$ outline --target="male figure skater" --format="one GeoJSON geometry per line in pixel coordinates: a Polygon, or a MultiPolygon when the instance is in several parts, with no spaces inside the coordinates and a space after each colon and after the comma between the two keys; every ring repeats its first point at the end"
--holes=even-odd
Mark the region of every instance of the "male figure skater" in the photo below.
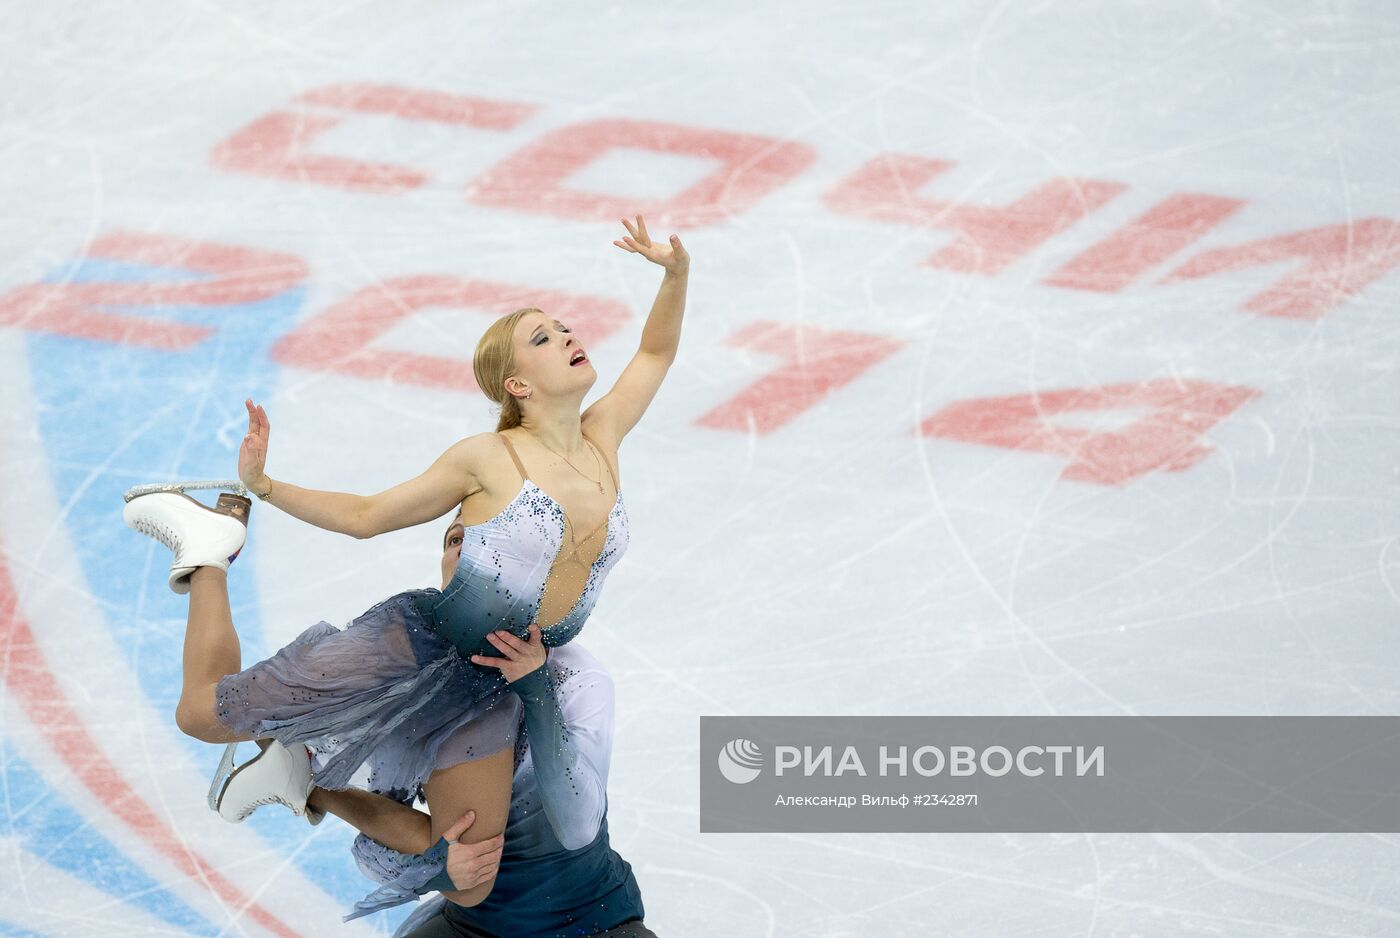
{"type": "MultiPolygon", "coordinates": [[[[597,935],[609,938],[656,938],[642,922],[644,912],[639,889],[629,864],[610,848],[606,818],[606,790],[614,723],[614,691],[611,676],[577,640],[550,649],[546,663],[510,684],[523,701],[522,728],[517,745],[511,804],[503,835],[475,844],[454,843],[471,822],[470,814],[451,828],[433,849],[427,849],[429,816],[406,804],[362,790],[330,791],[313,788],[302,807],[293,793],[288,805],[315,823],[324,811],[336,814],[360,830],[371,842],[369,851],[356,850],[363,867],[382,867],[387,875],[446,852],[446,868],[412,892],[465,890],[496,875],[492,890],[477,906],[461,906],[438,893],[403,922],[393,938],[514,938],[518,936],[597,935]],[[419,853],[402,853],[386,844],[419,853]]],[[[282,759],[266,758],[266,768],[239,773],[224,794],[227,816],[265,797],[294,792],[308,769],[282,751],[282,759]]]]}

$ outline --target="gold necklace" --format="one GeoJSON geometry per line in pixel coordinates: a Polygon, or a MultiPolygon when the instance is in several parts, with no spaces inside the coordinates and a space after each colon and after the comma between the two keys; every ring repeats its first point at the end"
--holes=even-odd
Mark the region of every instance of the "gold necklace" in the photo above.
{"type": "MultiPolygon", "coordinates": [[[[563,522],[567,528],[572,548],[568,556],[562,559],[588,570],[592,565],[583,562],[578,556],[581,546],[592,540],[595,535],[606,527],[610,515],[605,515],[603,522],[580,543],[576,538],[576,534],[567,513],[560,507],[563,522]]],[[[597,480],[591,479],[584,474],[566,457],[554,450],[533,434],[529,434],[545,448],[561,458],[582,477],[597,485],[600,494],[605,494],[601,481],[602,466],[595,446],[584,436],[585,442],[595,457],[595,465],[600,474],[597,480]]],[[[546,578],[553,577],[555,572],[552,567],[546,578]]]]}
{"type": "Polygon", "coordinates": [[[588,477],[583,473],[566,457],[554,450],[533,434],[529,434],[545,448],[562,459],[582,477],[596,485],[600,494],[605,494],[601,481],[602,467],[596,449],[587,438],[583,437],[591,452],[595,457],[595,466],[599,474],[599,478],[595,480],[588,477]]]}

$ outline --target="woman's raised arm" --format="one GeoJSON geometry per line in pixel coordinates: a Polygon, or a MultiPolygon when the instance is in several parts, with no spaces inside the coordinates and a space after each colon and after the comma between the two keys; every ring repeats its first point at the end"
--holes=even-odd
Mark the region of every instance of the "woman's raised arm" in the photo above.
{"type": "Polygon", "coordinates": [[[364,539],[439,518],[460,503],[469,494],[478,490],[476,469],[492,434],[481,434],[461,440],[447,450],[419,476],[377,494],[367,496],[302,488],[267,476],[264,469],[271,427],[263,408],[248,399],[249,433],[244,437],[239,456],[239,477],[250,491],[294,517],[324,529],[364,539]]]}
{"type": "Polygon", "coordinates": [[[676,357],[687,293],[690,258],[677,235],[671,235],[668,244],[651,242],[643,217],[638,214],[635,225],[622,218],[631,235],[613,244],[627,251],[640,254],[667,271],[642,332],[640,347],[611,389],[588,408],[583,416],[586,422],[594,428],[602,427],[602,434],[615,449],[640,419],[650,404],[676,357]]]}

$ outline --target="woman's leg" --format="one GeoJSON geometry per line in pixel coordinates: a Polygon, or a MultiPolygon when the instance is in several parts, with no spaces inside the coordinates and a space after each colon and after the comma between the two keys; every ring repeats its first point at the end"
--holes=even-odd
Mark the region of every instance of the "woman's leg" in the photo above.
{"type": "Polygon", "coordinates": [[[215,715],[215,691],[218,681],[225,675],[241,671],[241,649],[232,619],[225,571],[213,566],[199,566],[190,577],[189,608],[183,654],[183,687],[176,713],[176,722],[181,732],[212,744],[251,740],[251,736],[237,734],[222,724],[215,715]]]}
{"type": "MultiPolygon", "coordinates": [[[[431,843],[436,843],[446,830],[463,817],[467,810],[475,811],[474,823],[457,839],[460,844],[476,843],[503,833],[508,815],[514,763],[514,748],[509,746],[494,755],[433,772],[423,788],[431,816],[431,843]]],[[[494,885],[494,878],[467,890],[445,891],[441,894],[450,901],[463,906],[476,906],[488,896],[494,885]]]]}
{"type": "Polygon", "coordinates": [[[437,841],[431,837],[431,822],[429,816],[410,805],[403,804],[388,797],[361,789],[332,790],[313,788],[307,798],[307,804],[313,808],[339,817],[373,840],[403,854],[420,854],[425,852],[437,841]]]}

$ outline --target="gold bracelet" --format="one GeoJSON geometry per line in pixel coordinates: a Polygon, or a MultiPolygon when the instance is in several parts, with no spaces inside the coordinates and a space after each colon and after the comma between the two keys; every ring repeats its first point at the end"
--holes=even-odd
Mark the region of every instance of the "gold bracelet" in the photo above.
{"type": "Polygon", "coordinates": [[[272,481],[269,476],[269,487],[267,493],[263,494],[255,492],[254,493],[259,499],[265,501],[269,500],[272,490],[272,481]]]}

